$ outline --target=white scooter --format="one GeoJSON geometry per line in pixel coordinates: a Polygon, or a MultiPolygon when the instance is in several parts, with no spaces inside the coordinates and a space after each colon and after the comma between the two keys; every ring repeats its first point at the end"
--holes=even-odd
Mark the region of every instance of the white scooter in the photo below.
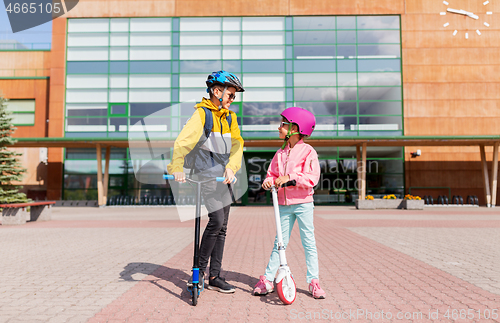
{"type": "Polygon", "coordinates": [[[277,289],[278,295],[280,299],[284,304],[289,305],[293,303],[296,297],[296,285],[290,270],[287,264],[285,252],[285,247],[283,241],[281,225],[279,208],[277,195],[277,191],[276,187],[272,184],[271,190],[273,202],[276,223],[277,237],[277,243],[280,261],[280,265],[277,276],[275,280],[277,285],[277,289]]]}

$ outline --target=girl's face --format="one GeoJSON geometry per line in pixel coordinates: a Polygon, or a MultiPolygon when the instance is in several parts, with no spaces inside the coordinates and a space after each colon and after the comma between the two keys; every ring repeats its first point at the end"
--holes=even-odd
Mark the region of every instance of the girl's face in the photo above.
{"type": "Polygon", "coordinates": [[[289,126],[290,127],[292,127],[292,132],[296,131],[296,127],[289,123],[287,119],[283,118],[282,117],[282,121],[278,128],[279,134],[279,138],[281,139],[285,139],[285,138],[288,133],[289,126]]]}
{"type": "MultiPolygon", "coordinates": [[[[224,95],[223,99],[221,103],[222,104],[222,108],[227,109],[229,109],[230,106],[235,99],[236,92],[236,88],[232,87],[228,87],[224,95]]],[[[214,90],[214,93],[217,98],[216,100],[221,97],[224,91],[216,87],[214,90]]],[[[219,106],[220,103],[216,105],[219,106]]]]}

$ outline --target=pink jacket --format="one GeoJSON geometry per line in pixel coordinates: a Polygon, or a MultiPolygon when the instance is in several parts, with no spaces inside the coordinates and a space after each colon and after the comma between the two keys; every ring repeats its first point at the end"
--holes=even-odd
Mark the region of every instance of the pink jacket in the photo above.
{"type": "Polygon", "coordinates": [[[291,180],[296,180],[296,186],[289,186],[278,189],[278,201],[280,205],[290,205],[313,202],[313,196],[314,192],[313,187],[318,183],[320,176],[320,168],[317,153],[312,146],[300,140],[291,150],[288,144],[284,149],[279,149],[276,153],[268,169],[265,182],[270,181],[274,182],[279,176],[289,175],[291,180]]]}

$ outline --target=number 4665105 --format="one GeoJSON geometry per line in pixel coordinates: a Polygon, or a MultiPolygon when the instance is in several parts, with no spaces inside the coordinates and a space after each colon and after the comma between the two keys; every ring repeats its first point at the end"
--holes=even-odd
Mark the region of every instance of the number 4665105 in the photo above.
{"type": "Polygon", "coordinates": [[[23,13],[33,13],[31,14],[40,13],[53,13],[57,14],[60,13],[62,8],[61,3],[48,3],[44,6],[43,4],[29,3],[10,3],[5,10],[9,13],[16,13],[14,14],[23,13]]]}

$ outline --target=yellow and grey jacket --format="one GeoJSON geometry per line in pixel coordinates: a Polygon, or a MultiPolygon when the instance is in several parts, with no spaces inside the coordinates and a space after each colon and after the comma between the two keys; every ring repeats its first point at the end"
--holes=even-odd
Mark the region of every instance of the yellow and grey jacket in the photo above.
{"type": "Polygon", "coordinates": [[[184,159],[195,147],[200,140],[204,140],[205,110],[200,107],[205,107],[212,113],[213,121],[212,131],[207,139],[200,148],[197,154],[195,172],[207,176],[223,176],[225,168],[229,168],[235,173],[240,169],[242,160],[244,140],[241,136],[236,114],[232,111],[225,109],[220,110],[209,100],[205,98],[195,106],[196,110],[181,131],[174,144],[174,149],[171,163],[166,167],[169,174],[176,172],[182,172],[184,167],[184,159]],[[231,127],[226,119],[231,112],[231,127]]]}

